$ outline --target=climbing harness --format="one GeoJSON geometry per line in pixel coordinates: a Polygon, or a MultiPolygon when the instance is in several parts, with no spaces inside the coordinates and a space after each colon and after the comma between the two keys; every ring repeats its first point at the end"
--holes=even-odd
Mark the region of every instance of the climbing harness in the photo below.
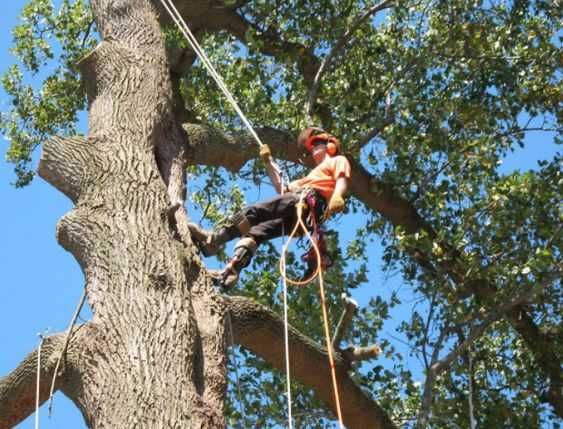
{"type": "MultiPolygon", "coordinates": [[[[316,244],[321,254],[321,266],[324,271],[332,266],[333,262],[328,252],[326,242],[324,236],[324,231],[319,221],[326,209],[326,203],[323,199],[319,198],[314,190],[306,190],[305,197],[305,202],[309,209],[307,220],[307,225],[313,238],[312,243],[316,244]]],[[[317,264],[316,256],[314,247],[312,244],[306,253],[301,256],[301,260],[307,264],[307,270],[302,277],[302,282],[307,280],[311,281],[315,278],[309,278],[315,271],[317,264]]]]}
{"type": "Polygon", "coordinates": [[[301,260],[307,264],[307,269],[303,276],[299,279],[293,279],[286,277],[289,284],[299,286],[303,286],[307,285],[315,279],[319,274],[320,269],[325,270],[333,264],[331,257],[328,255],[326,242],[324,238],[324,232],[319,221],[319,213],[324,212],[326,205],[323,200],[319,199],[316,194],[312,189],[308,188],[301,192],[298,203],[296,204],[297,214],[297,221],[282,251],[282,257],[280,261],[280,271],[285,272],[285,255],[290,242],[300,231],[305,232],[305,236],[310,243],[310,246],[306,253],[301,256],[301,260]],[[305,221],[303,213],[305,208],[308,208],[308,214],[305,221]],[[320,252],[320,266],[318,262],[317,252],[320,252]]]}
{"type": "MultiPolygon", "coordinates": [[[[318,236],[314,238],[309,232],[303,220],[303,211],[306,205],[301,199],[296,207],[298,220],[286,242],[283,247],[280,263],[280,270],[282,274],[284,291],[284,309],[285,345],[287,380],[288,415],[289,419],[289,429],[292,429],[291,402],[291,390],[289,370],[287,299],[287,283],[298,285],[305,285],[318,276],[327,349],[328,352],[338,418],[341,429],[344,428],[341,411],[336,374],[330,336],[323,277],[323,260],[319,246],[318,236]],[[296,281],[288,278],[286,274],[286,267],[285,254],[290,241],[297,233],[299,229],[303,231],[311,243],[314,254],[314,259],[312,253],[308,258],[316,261],[316,265],[310,278],[296,281]]],[[[185,37],[191,47],[241,119],[244,124],[258,144],[262,149],[264,145],[232,95],[219,75],[171,0],[159,0],[185,37]]],[[[270,158],[271,165],[279,176],[282,182],[281,187],[283,193],[284,186],[284,174],[276,163],[270,158]]]]}

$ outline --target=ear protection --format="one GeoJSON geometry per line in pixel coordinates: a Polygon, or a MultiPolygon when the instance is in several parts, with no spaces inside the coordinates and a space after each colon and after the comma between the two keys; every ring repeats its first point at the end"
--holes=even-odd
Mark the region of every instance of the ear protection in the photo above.
{"type": "Polygon", "coordinates": [[[310,136],[305,140],[304,145],[307,150],[311,152],[316,141],[322,141],[322,143],[326,145],[326,150],[329,155],[332,156],[336,155],[339,151],[340,142],[337,138],[327,133],[320,129],[313,129],[310,136]],[[321,132],[318,134],[312,134],[317,130],[321,132]]]}

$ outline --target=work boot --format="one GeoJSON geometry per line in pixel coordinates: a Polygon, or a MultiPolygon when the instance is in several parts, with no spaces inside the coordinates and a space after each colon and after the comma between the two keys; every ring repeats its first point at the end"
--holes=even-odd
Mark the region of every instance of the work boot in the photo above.
{"type": "Polygon", "coordinates": [[[207,257],[215,255],[223,248],[225,243],[239,236],[243,236],[248,233],[250,226],[249,220],[243,213],[239,212],[227,220],[220,228],[216,229],[212,232],[207,231],[203,229],[198,225],[193,223],[188,223],[188,227],[196,243],[203,255],[207,257]]]}
{"type": "Polygon", "coordinates": [[[191,234],[191,235],[202,254],[207,257],[215,255],[223,248],[226,242],[233,238],[226,228],[222,227],[212,232],[205,230],[198,225],[193,223],[188,223],[188,228],[191,234]]]}
{"type": "Polygon", "coordinates": [[[249,265],[257,247],[257,243],[250,237],[244,237],[236,245],[234,251],[234,255],[227,265],[221,273],[221,277],[220,286],[225,290],[230,290],[237,284],[240,273],[242,269],[249,265]]]}

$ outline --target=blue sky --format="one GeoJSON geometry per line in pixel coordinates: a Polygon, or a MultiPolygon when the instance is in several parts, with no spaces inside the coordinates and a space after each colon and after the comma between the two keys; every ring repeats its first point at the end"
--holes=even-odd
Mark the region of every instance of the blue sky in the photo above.
{"type": "MultiPolygon", "coordinates": [[[[71,201],[41,179],[34,180],[33,184],[23,189],[16,189],[10,184],[14,181],[13,166],[5,162],[3,156],[0,160],[0,199],[2,203],[0,213],[0,223],[2,230],[0,250],[0,378],[15,368],[22,358],[37,347],[39,340],[37,334],[41,332],[59,332],[65,330],[79,299],[83,283],[83,275],[73,257],[58,245],[55,238],[56,224],[63,215],[71,209],[71,201]]],[[[519,149],[505,160],[503,170],[535,168],[537,159],[550,159],[556,150],[550,135],[532,135],[526,149],[519,149]]],[[[55,396],[54,414],[52,418],[47,417],[45,405],[41,410],[41,429],[85,428],[80,412],[60,393],[55,396]]],[[[10,29],[14,26],[18,12],[24,4],[24,0],[14,0],[3,3],[3,11],[0,17],[0,74],[15,60],[8,52],[11,42],[10,29]]],[[[372,264],[371,281],[355,298],[365,302],[373,292],[375,284],[381,293],[390,292],[397,284],[398,280],[386,280],[377,263],[372,264]]],[[[0,88],[0,111],[5,111],[10,103],[6,95],[0,88]]],[[[17,428],[34,428],[34,420],[33,415],[17,428]]],[[[4,156],[8,142],[0,136],[0,150],[4,156]]],[[[376,246],[369,251],[379,252],[376,246]]]]}

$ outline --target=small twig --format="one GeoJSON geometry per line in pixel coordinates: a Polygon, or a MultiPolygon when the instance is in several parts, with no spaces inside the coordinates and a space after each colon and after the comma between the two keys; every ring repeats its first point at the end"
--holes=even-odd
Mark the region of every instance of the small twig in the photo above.
{"type": "Polygon", "coordinates": [[[391,87],[387,90],[385,112],[385,117],[382,123],[372,129],[354,143],[355,147],[361,148],[374,138],[380,134],[390,125],[395,122],[395,118],[393,113],[391,91],[391,87]]]}
{"type": "Polygon", "coordinates": [[[344,304],[344,309],[341,316],[336,328],[332,342],[332,346],[334,350],[338,350],[341,342],[344,337],[348,331],[354,314],[358,306],[357,302],[349,297],[344,293],[340,296],[344,304]]]}
{"type": "Polygon", "coordinates": [[[428,371],[424,387],[423,398],[422,396],[421,407],[417,418],[416,429],[425,429],[431,417],[431,410],[433,399],[433,394],[434,386],[437,376],[437,374],[432,370],[439,357],[439,353],[443,343],[450,331],[449,326],[444,326],[440,333],[439,337],[435,344],[431,359],[430,367],[428,371]]]}
{"type": "Polygon", "coordinates": [[[81,49],[84,49],[86,42],[89,36],[91,30],[95,22],[94,20],[91,20],[83,37],[81,45],[81,49]]]}
{"type": "Polygon", "coordinates": [[[526,292],[501,306],[498,310],[490,313],[483,321],[480,325],[471,330],[466,340],[442,359],[431,366],[430,371],[438,375],[450,366],[449,365],[471,346],[476,339],[480,337],[489,326],[498,320],[507,312],[513,308],[530,300],[533,295],[541,292],[548,283],[560,277],[562,273],[557,271],[547,274],[545,278],[534,287],[530,288],[526,292]]]}
{"type": "Polygon", "coordinates": [[[477,429],[477,422],[475,418],[475,415],[473,399],[474,392],[473,377],[473,359],[472,354],[470,349],[467,353],[468,365],[468,401],[469,413],[470,429],[477,429]]]}

